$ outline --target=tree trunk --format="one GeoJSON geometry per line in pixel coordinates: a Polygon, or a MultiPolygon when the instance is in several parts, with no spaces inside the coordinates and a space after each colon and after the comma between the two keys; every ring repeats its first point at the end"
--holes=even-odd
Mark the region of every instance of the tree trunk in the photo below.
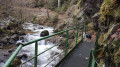
{"type": "Polygon", "coordinates": [[[61,0],[58,0],[58,9],[61,5],[61,0]]]}

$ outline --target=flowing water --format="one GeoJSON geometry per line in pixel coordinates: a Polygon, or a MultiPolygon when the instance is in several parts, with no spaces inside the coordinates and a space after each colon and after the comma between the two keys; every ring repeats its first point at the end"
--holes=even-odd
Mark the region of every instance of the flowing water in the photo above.
{"type": "MultiPolygon", "coordinates": [[[[37,39],[41,38],[40,35],[40,33],[44,30],[48,30],[50,35],[53,34],[53,30],[55,30],[51,27],[47,27],[36,24],[29,23],[25,23],[23,26],[24,29],[28,31],[28,30],[33,32],[31,33],[28,32],[24,37],[23,35],[24,39],[25,40],[20,40],[17,42],[22,42],[23,43],[31,41],[37,39]]],[[[58,46],[57,46],[52,49],[39,56],[38,57],[38,67],[43,67],[50,61],[55,57],[58,56],[55,54],[58,54],[62,52],[62,50],[58,49],[58,46]]],[[[35,55],[34,54],[35,48],[34,50],[35,46],[35,43],[32,44],[24,47],[23,47],[19,54],[19,55],[26,54],[27,54],[28,58],[27,59],[23,59],[22,62],[26,62],[24,61],[27,60],[35,55]]],[[[55,45],[55,44],[52,43],[48,41],[42,40],[43,41],[39,41],[38,44],[39,44],[38,47],[38,54],[55,45]]],[[[22,66],[24,67],[34,67],[34,62],[32,62],[35,60],[31,60],[33,61],[28,62],[27,63],[22,66]]],[[[60,57],[56,58],[56,60],[55,60],[50,64],[46,67],[54,67],[55,64],[57,64],[60,58],[58,58],[60,57]]]]}

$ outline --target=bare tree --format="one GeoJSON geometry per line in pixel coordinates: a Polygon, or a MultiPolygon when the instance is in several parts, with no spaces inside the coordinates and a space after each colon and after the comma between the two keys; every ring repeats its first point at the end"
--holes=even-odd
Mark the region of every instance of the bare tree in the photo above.
{"type": "Polygon", "coordinates": [[[48,1],[46,1],[46,2],[47,14],[48,20],[50,20],[49,12],[48,8],[49,4],[48,6],[48,1]]]}

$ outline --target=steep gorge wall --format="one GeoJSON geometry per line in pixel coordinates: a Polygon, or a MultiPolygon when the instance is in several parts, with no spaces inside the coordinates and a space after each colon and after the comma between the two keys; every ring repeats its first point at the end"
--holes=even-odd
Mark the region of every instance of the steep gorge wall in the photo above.
{"type": "Polygon", "coordinates": [[[76,4],[72,5],[72,8],[71,6],[68,12],[68,16],[70,16],[74,19],[73,20],[74,25],[82,24],[86,24],[89,29],[89,24],[91,24],[92,25],[90,30],[94,29],[94,31],[98,32],[98,28],[101,31],[99,41],[98,55],[97,58],[99,65],[101,66],[105,65],[107,67],[119,67],[120,65],[120,55],[119,57],[120,53],[120,40],[119,42],[120,38],[120,34],[116,34],[116,33],[120,28],[120,1],[118,0],[77,0],[76,4]]]}

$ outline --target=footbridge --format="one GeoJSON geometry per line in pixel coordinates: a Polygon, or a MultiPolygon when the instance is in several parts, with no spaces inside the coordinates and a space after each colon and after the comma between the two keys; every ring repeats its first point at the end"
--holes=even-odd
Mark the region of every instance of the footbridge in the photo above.
{"type": "Polygon", "coordinates": [[[53,67],[95,67],[97,66],[96,63],[95,57],[96,51],[95,51],[97,47],[97,44],[99,36],[98,37],[99,33],[98,33],[96,37],[96,41],[95,43],[93,42],[84,42],[83,39],[83,31],[84,25],[78,25],[80,26],[76,26],[72,28],[62,31],[61,31],[57,33],[51,34],[53,35],[46,36],[42,38],[26,43],[19,45],[18,47],[6,62],[3,67],[10,67],[11,63],[13,62],[15,58],[18,54],[19,52],[22,48],[23,47],[29,45],[33,43],[35,43],[35,48],[34,48],[35,50],[34,57],[31,58],[25,62],[21,63],[20,66],[21,67],[28,62],[29,62],[34,59],[34,67],[38,67],[38,56],[39,56],[50,50],[55,47],[60,45],[61,44],[57,44],[40,53],[39,55],[38,52],[38,42],[45,39],[58,35],[65,33],[66,33],[66,41],[65,43],[63,52],[58,54],[55,58],[52,59],[54,60],[50,60],[49,63],[48,63],[43,67],[49,67],[48,65],[53,62],[56,58],[61,56],[62,54],[63,58],[53,67]],[[69,46],[70,44],[68,43],[69,39],[69,36],[72,36],[68,34],[70,33],[68,32],[71,30],[75,30],[76,32],[76,36],[74,46],[72,45],[73,46],[69,46]]]}

